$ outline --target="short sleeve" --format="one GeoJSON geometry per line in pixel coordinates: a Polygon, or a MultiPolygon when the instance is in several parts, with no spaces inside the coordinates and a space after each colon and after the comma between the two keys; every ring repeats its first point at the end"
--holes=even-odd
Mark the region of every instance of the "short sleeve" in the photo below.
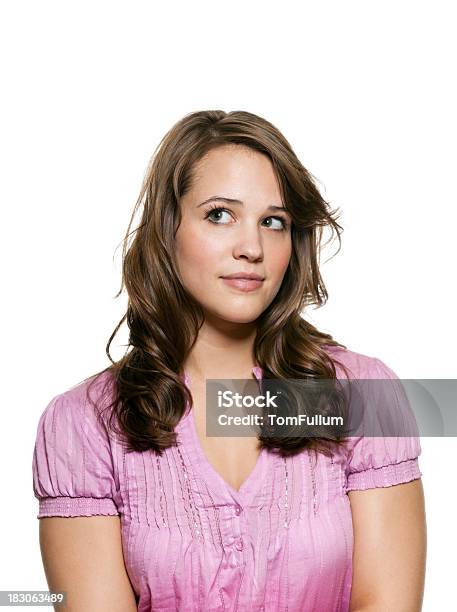
{"type": "Polygon", "coordinates": [[[106,430],[100,422],[91,403],[87,400],[79,389],[71,389],[53,398],[46,407],[39,420],[32,462],[33,484],[34,495],[39,501],[39,511],[37,518],[56,516],[66,517],[119,514],[115,500],[117,490],[114,476],[110,441],[106,430]]]}
{"type": "MultiPolygon", "coordinates": [[[[350,450],[348,456],[346,475],[347,482],[346,491],[355,490],[362,490],[380,487],[387,487],[421,478],[422,474],[419,468],[418,458],[421,453],[420,436],[377,437],[361,436],[359,437],[351,438],[350,450]]],[[[370,365],[367,377],[375,379],[399,379],[395,372],[379,359],[370,357],[370,365]]],[[[399,407],[393,402],[393,406],[387,408],[393,411],[399,407]]]]}

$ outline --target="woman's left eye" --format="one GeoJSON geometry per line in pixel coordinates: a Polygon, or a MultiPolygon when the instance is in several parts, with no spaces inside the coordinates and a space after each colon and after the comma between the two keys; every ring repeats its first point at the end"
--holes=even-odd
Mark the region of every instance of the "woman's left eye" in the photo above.
{"type": "MultiPolygon", "coordinates": [[[[214,207],[209,210],[205,215],[205,219],[209,219],[211,223],[222,225],[222,224],[227,224],[219,220],[215,220],[215,215],[221,213],[226,213],[230,216],[231,215],[230,211],[224,208],[218,207],[214,207]]],[[[287,221],[283,217],[275,216],[270,216],[265,219],[265,221],[272,220],[279,222],[279,226],[268,226],[278,231],[286,230],[288,226],[287,221]]]]}
{"type": "Polygon", "coordinates": [[[275,220],[280,222],[280,226],[276,229],[282,230],[285,230],[287,227],[287,223],[282,217],[273,216],[266,218],[269,219],[275,220]]]}

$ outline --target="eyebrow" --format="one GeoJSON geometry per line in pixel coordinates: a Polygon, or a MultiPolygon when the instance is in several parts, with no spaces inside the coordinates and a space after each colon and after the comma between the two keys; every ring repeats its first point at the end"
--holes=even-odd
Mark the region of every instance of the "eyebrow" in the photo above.
{"type": "MultiPolygon", "coordinates": [[[[219,201],[227,203],[243,205],[243,203],[241,200],[220,196],[212,196],[207,199],[199,204],[197,208],[212,201],[219,201]]],[[[266,210],[277,211],[283,211],[287,212],[286,208],[282,206],[270,205],[266,210]]]]}

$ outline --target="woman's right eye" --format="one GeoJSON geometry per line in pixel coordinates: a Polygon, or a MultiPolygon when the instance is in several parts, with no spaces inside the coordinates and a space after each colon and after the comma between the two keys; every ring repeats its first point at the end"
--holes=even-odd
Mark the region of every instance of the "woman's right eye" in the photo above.
{"type": "Polygon", "coordinates": [[[214,218],[216,214],[223,213],[227,213],[227,215],[230,215],[230,213],[227,209],[219,207],[214,207],[207,212],[205,216],[205,219],[209,219],[210,222],[216,224],[226,224],[216,220],[214,220],[210,217],[214,218]]]}

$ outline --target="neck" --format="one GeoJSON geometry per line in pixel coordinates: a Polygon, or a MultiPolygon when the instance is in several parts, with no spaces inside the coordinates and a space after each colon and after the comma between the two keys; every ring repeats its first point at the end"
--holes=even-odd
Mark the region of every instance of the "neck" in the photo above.
{"type": "Polygon", "coordinates": [[[234,324],[230,323],[222,328],[211,325],[205,321],[200,331],[196,341],[184,363],[184,369],[193,379],[242,378],[250,378],[252,369],[256,365],[253,353],[253,348],[256,335],[256,327],[251,324],[234,324]]]}

